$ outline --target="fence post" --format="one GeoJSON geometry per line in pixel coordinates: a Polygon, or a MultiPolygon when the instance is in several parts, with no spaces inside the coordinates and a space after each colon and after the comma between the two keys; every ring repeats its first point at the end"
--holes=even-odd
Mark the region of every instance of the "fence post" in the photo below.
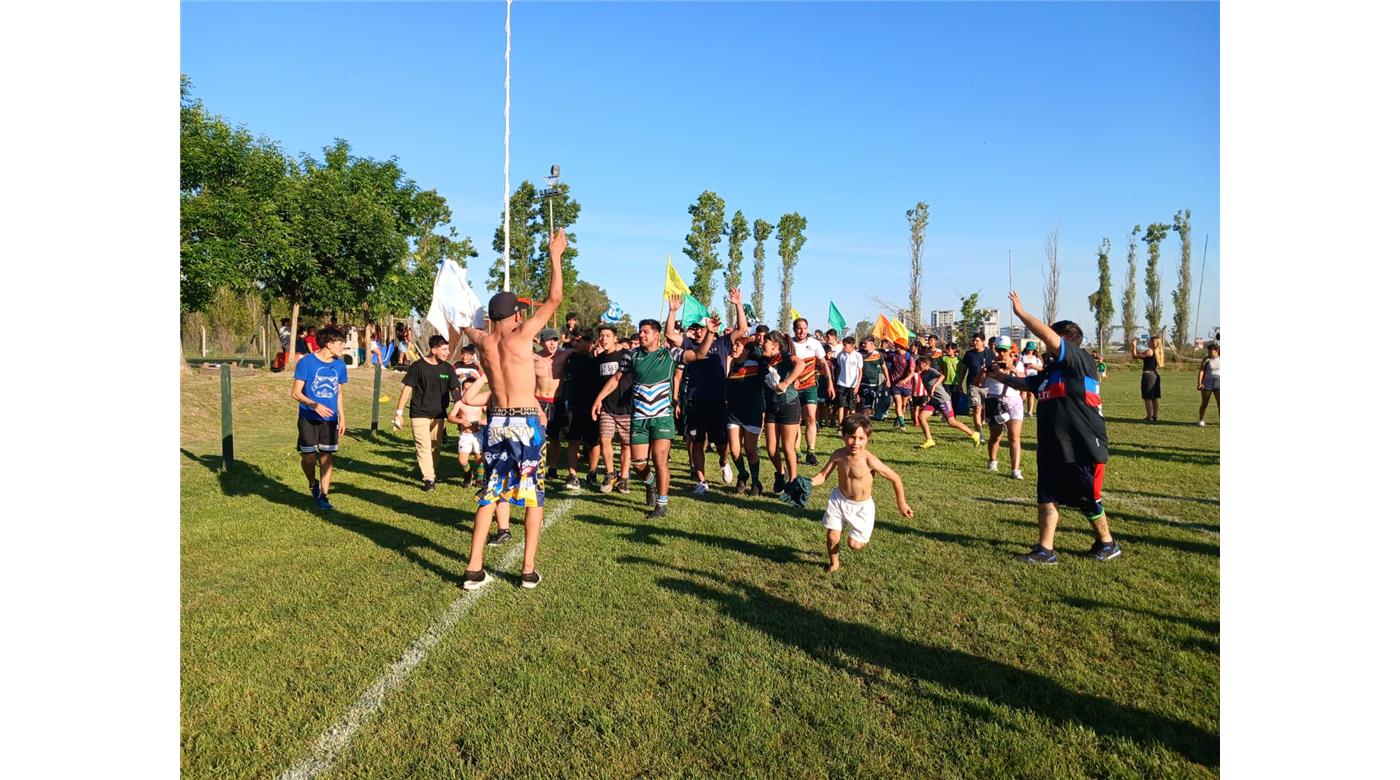
{"type": "Polygon", "coordinates": [[[207,357],[207,335],[205,326],[201,324],[201,358],[207,357]]]}
{"type": "Polygon", "coordinates": [[[381,378],[382,366],[377,361],[374,366],[374,380],[373,393],[371,401],[371,414],[370,433],[371,437],[378,431],[379,421],[379,410],[380,404],[379,400],[381,391],[381,378]]]}
{"type": "Polygon", "coordinates": [[[220,366],[222,434],[222,448],[223,470],[226,472],[232,469],[234,455],[231,386],[231,369],[229,364],[225,363],[220,366]]]}
{"type": "Polygon", "coordinates": [[[265,327],[260,327],[260,333],[262,349],[263,363],[264,370],[270,370],[270,357],[268,349],[267,333],[265,327]]]}

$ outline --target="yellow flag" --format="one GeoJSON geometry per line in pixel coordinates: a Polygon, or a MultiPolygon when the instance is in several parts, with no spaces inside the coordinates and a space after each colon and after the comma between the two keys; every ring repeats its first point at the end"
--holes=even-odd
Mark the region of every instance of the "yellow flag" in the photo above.
{"type": "Polygon", "coordinates": [[[894,341],[906,349],[909,348],[911,341],[911,334],[899,319],[889,321],[895,336],[894,341]]]}
{"type": "Polygon", "coordinates": [[[663,296],[668,299],[672,297],[683,297],[690,294],[690,289],[684,282],[671,263],[669,255],[667,255],[667,273],[663,296]]]}
{"type": "Polygon", "coordinates": [[[791,321],[795,322],[797,319],[801,319],[801,316],[795,308],[790,307],[791,321]]]}

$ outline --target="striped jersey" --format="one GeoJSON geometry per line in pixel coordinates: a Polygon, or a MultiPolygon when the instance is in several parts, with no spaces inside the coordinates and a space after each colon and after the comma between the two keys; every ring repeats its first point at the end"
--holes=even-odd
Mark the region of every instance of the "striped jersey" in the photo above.
{"type": "Polygon", "coordinates": [[[641,348],[631,353],[630,358],[620,369],[631,374],[633,379],[633,418],[648,419],[671,415],[671,398],[672,384],[683,350],[677,347],[663,347],[649,352],[641,348]]]}
{"type": "Polygon", "coordinates": [[[810,335],[803,341],[793,340],[793,360],[798,364],[799,376],[794,385],[799,391],[817,386],[818,361],[825,359],[825,350],[821,341],[810,335]]]}

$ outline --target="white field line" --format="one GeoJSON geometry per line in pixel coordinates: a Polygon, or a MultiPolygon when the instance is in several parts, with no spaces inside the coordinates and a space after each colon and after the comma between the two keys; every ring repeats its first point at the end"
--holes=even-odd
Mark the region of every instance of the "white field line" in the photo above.
{"type": "MultiPolygon", "coordinates": [[[[364,692],[339,721],[320,736],[308,756],[279,775],[279,780],[310,780],[330,768],[364,723],[377,712],[390,695],[404,684],[409,676],[438,642],[458,623],[475,601],[480,599],[500,578],[493,579],[475,591],[465,591],[425,633],[415,640],[389,669],[364,692]]],[[[499,570],[512,568],[523,554],[523,538],[493,567],[499,570]]],[[[542,531],[570,509],[574,499],[568,498],[553,508],[543,520],[542,531]]]]}

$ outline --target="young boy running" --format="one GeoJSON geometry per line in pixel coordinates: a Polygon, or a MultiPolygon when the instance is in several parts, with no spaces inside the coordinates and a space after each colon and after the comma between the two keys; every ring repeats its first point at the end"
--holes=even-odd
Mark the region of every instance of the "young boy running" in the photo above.
{"type": "Polygon", "coordinates": [[[836,425],[843,423],[847,416],[856,412],[860,407],[859,399],[863,362],[862,355],[855,349],[856,341],[852,335],[843,339],[841,351],[834,354],[837,417],[836,425]]]}
{"type": "Polygon", "coordinates": [[[295,363],[292,397],[299,402],[298,429],[298,445],[303,471],[308,480],[310,492],[318,509],[333,509],[328,497],[331,482],[333,453],[338,450],[338,440],[346,428],[340,387],[348,382],[346,364],[341,358],[345,343],[344,337],[337,329],[326,327],[319,332],[319,348],[295,363]],[[320,479],[315,478],[318,460],[320,468],[320,479]]]}
{"type": "Polygon", "coordinates": [[[930,417],[936,412],[942,415],[949,426],[961,431],[972,439],[975,445],[980,445],[981,439],[979,434],[957,420],[952,399],[944,383],[943,373],[936,367],[936,358],[926,355],[918,358],[917,363],[920,379],[924,386],[927,400],[919,409],[916,415],[917,424],[926,438],[919,448],[924,449],[935,446],[929,423],[930,417]]]}
{"type": "Polygon", "coordinates": [[[832,453],[827,462],[811,480],[813,487],[821,485],[835,468],[839,482],[832,490],[823,520],[823,527],[827,530],[828,572],[834,572],[840,568],[839,550],[842,530],[848,530],[847,544],[853,550],[859,550],[868,543],[874,525],[875,507],[872,496],[874,475],[878,474],[892,483],[899,511],[906,518],[913,517],[914,511],[906,501],[902,479],[867,448],[872,428],[869,418],[862,414],[853,414],[843,421],[841,430],[846,446],[832,453]]]}
{"type": "Polygon", "coordinates": [[[863,359],[860,389],[860,408],[867,416],[873,410],[881,383],[888,385],[889,377],[883,356],[876,348],[875,338],[867,337],[862,343],[861,355],[863,359]]]}

